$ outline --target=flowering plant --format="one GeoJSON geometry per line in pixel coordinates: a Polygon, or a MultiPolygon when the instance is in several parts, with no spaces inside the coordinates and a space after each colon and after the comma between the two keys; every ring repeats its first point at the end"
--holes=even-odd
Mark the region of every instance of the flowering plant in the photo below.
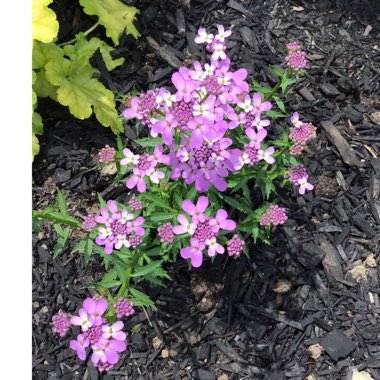
{"type": "MultiPolygon", "coordinates": [[[[205,45],[210,54],[210,61],[204,64],[195,60],[192,68],[182,67],[171,76],[174,89],[158,88],[126,97],[123,115],[128,120],[134,120],[136,130],[148,132],[151,136],[137,139],[130,147],[125,147],[119,136],[117,142],[118,151],[103,150],[99,157],[108,162],[115,159],[118,172],[114,182],[122,181],[126,188],[135,192],[126,205],[113,200],[104,201],[99,195],[101,207],[99,215],[88,215],[83,222],[68,215],[62,192],[58,193],[59,210],[52,208],[34,214],[36,219],[47,218],[58,224],[79,227],[88,232],[88,236],[77,244],[73,251],[83,251],[86,263],[94,252],[103,258],[108,270],[101,281],[92,285],[106,297],[97,301],[88,298],[79,311],[79,317],[71,317],[70,324],[81,325],[82,331],[70,345],[82,360],[85,356],[85,348],[91,345],[93,350],[92,361],[101,369],[108,369],[125,349],[121,322],[115,322],[115,318],[132,315],[132,306],[154,306],[153,300],[136,288],[141,278],[156,284],[164,284],[163,279],[171,279],[162,264],[176,260],[178,254],[193,267],[199,268],[207,257],[214,258],[227,252],[227,256],[238,257],[242,252],[249,253],[248,237],[269,243],[270,227],[282,224],[287,220],[286,210],[272,200],[279,186],[293,185],[301,195],[312,188],[306,168],[299,160],[306,143],[315,135],[315,128],[311,123],[303,122],[296,111],[290,118],[290,130],[279,120],[287,116],[284,104],[277,92],[280,88],[283,96],[288,94],[290,85],[298,80],[307,63],[305,55],[297,42],[289,43],[285,69],[273,67],[280,80],[272,90],[253,81],[253,94],[247,81],[248,72],[243,68],[234,71],[226,52],[225,40],[232,32],[219,25],[217,34],[210,34],[203,28],[199,29],[195,42],[205,45]]],[[[68,329],[68,316],[60,313],[54,320],[54,330],[61,335],[68,329]]]]}

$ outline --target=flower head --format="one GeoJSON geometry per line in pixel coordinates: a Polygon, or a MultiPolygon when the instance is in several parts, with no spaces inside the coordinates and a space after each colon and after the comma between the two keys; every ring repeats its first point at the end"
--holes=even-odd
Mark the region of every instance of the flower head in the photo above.
{"type": "Polygon", "coordinates": [[[271,205],[262,215],[260,219],[260,225],[264,226],[265,225],[272,225],[276,226],[280,224],[284,224],[288,218],[286,214],[286,212],[285,208],[282,208],[277,205],[271,205]]]}
{"type": "Polygon", "coordinates": [[[98,153],[98,158],[99,162],[104,163],[112,162],[116,153],[116,150],[108,145],[105,145],[98,153]]]}
{"type": "Polygon", "coordinates": [[[128,317],[134,314],[135,312],[134,307],[133,309],[134,303],[128,300],[127,298],[119,297],[117,302],[113,305],[116,311],[117,316],[118,318],[122,318],[124,316],[128,317]]]}
{"type": "Polygon", "coordinates": [[[52,322],[53,326],[52,328],[53,332],[59,334],[62,338],[66,335],[69,330],[71,326],[70,315],[65,312],[61,311],[59,311],[57,315],[56,313],[52,318],[52,322]]]}

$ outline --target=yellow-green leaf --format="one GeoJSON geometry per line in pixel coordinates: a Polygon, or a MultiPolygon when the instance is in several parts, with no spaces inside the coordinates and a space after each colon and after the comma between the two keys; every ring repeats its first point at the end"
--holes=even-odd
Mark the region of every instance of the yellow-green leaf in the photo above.
{"type": "Polygon", "coordinates": [[[63,49],[58,46],[54,43],[45,44],[37,41],[33,41],[32,60],[32,69],[39,69],[44,67],[44,66],[49,60],[54,61],[58,61],[62,59],[64,55],[63,49]]]}
{"type": "Polygon", "coordinates": [[[43,127],[42,118],[39,113],[35,112],[33,112],[32,117],[32,130],[33,134],[36,134],[41,135],[43,132],[43,127]]]}
{"type": "Polygon", "coordinates": [[[57,101],[57,87],[53,85],[47,80],[46,75],[46,70],[42,68],[36,75],[37,79],[33,86],[33,90],[36,92],[38,97],[44,98],[49,97],[54,100],[57,101]]]}
{"type": "Polygon", "coordinates": [[[39,153],[40,149],[38,138],[36,137],[34,133],[32,133],[32,161],[33,161],[35,156],[39,153]]]}
{"type": "Polygon", "coordinates": [[[126,33],[132,35],[136,38],[140,36],[140,35],[133,22],[138,11],[136,8],[124,4],[118,0],[109,0],[105,1],[101,0],[80,0],[80,5],[84,7],[84,12],[89,15],[93,15],[98,16],[100,24],[104,26],[106,30],[106,35],[111,38],[116,46],[119,42],[119,38],[125,29],[126,33]]]}
{"type": "Polygon", "coordinates": [[[87,61],[93,56],[97,49],[100,49],[101,54],[104,61],[108,70],[111,71],[115,68],[119,66],[124,63],[124,58],[113,59],[110,53],[113,49],[113,48],[103,41],[98,38],[94,37],[89,40],[88,41],[83,33],[76,34],[76,41],[75,45],[67,45],[63,48],[66,56],[70,57],[71,62],[78,61],[82,62],[87,61]]]}
{"type": "Polygon", "coordinates": [[[54,0],[32,0],[32,38],[40,41],[46,43],[50,43],[57,36],[59,28],[59,24],[56,18],[56,13],[51,9],[47,6],[54,0]]]}

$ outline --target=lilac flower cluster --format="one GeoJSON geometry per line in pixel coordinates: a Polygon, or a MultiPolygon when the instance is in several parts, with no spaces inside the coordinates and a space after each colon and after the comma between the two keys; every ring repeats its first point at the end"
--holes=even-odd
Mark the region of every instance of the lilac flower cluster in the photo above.
{"type": "Polygon", "coordinates": [[[301,47],[299,43],[295,41],[294,41],[287,44],[288,55],[284,58],[288,66],[292,69],[296,71],[299,71],[307,67],[307,61],[306,54],[305,52],[301,50],[301,47]]]}
{"type": "Polygon", "coordinates": [[[236,233],[227,243],[227,251],[229,256],[235,256],[235,257],[239,256],[242,251],[245,244],[245,242],[239,238],[239,237],[236,233]]]}
{"type": "Polygon", "coordinates": [[[299,119],[299,115],[296,111],[291,117],[291,121],[292,125],[290,129],[289,139],[293,142],[293,144],[290,149],[290,153],[293,155],[297,155],[301,153],[304,147],[307,143],[309,141],[313,138],[316,132],[316,128],[313,124],[301,122],[299,119]]]}
{"type": "Polygon", "coordinates": [[[141,201],[134,195],[133,195],[129,201],[128,204],[130,207],[132,211],[142,210],[143,209],[143,205],[141,201]]]}
{"type": "Polygon", "coordinates": [[[82,229],[88,232],[91,232],[97,225],[97,223],[95,219],[95,216],[91,214],[90,214],[85,217],[83,222],[82,225],[82,229]]]}
{"type": "Polygon", "coordinates": [[[82,307],[78,312],[78,316],[70,316],[64,312],[60,312],[52,317],[53,325],[53,332],[57,333],[62,337],[67,333],[71,325],[81,326],[81,333],[77,335],[76,339],[70,341],[70,348],[75,350],[80,360],[85,360],[87,356],[86,348],[91,347],[92,351],[91,359],[94,365],[100,371],[110,371],[118,361],[121,353],[125,351],[127,347],[126,342],[126,334],[122,330],[124,326],[123,322],[119,320],[111,325],[108,322],[103,316],[108,307],[108,301],[103,298],[94,299],[88,298],[84,300],[82,307]]]}
{"type": "Polygon", "coordinates": [[[141,215],[135,218],[134,214],[125,209],[119,211],[116,202],[110,199],[107,203],[108,211],[105,207],[100,209],[100,215],[95,217],[96,222],[103,225],[98,228],[99,235],[96,238],[96,243],[99,245],[105,246],[105,254],[111,254],[114,249],[119,249],[124,246],[134,248],[141,243],[141,237],[146,232],[142,226],[144,219],[141,215]]]}
{"type": "Polygon", "coordinates": [[[134,303],[123,297],[119,297],[117,302],[113,305],[115,309],[118,318],[122,318],[124,316],[128,317],[134,314],[135,312],[134,307],[133,309],[134,303]]]}
{"type": "Polygon", "coordinates": [[[219,208],[214,219],[204,214],[210,202],[206,196],[200,196],[196,204],[187,199],[182,202],[182,209],[191,217],[190,221],[184,214],[179,214],[177,219],[180,224],[173,227],[174,234],[188,234],[191,236],[190,241],[190,246],[185,247],[180,250],[180,256],[186,259],[191,259],[191,263],[193,267],[201,267],[203,259],[203,252],[207,247],[207,254],[211,257],[217,253],[222,254],[226,249],[216,241],[220,230],[232,231],[236,228],[236,224],[233,220],[227,219],[228,213],[224,210],[219,208]]]}
{"type": "Polygon", "coordinates": [[[108,145],[105,145],[98,153],[98,161],[102,163],[108,163],[113,161],[116,153],[116,150],[108,145]]]}
{"type": "Polygon", "coordinates": [[[288,218],[286,214],[286,212],[285,208],[282,208],[277,205],[271,205],[262,215],[260,219],[260,224],[261,226],[265,226],[265,225],[269,226],[271,225],[276,226],[280,224],[284,224],[288,218]]]}
{"type": "Polygon", "coordinates": [[[173,225],[171,223],[167,222],[157,229],[158,235],[160,237],[160,241],[163,243],[164,242],[173,243],[174,239],[173,225]]]}
{"type": "Polygon", "coordinates": [[[65,312],[59,310],[58,314],[54,315],[52,318],[52,322],[53,326],[52,328],[53,332],[58,334],[61,336],[59,337],[64,337],[70,329],[71,325],[71,323],[70,319],[71,319],[70,315],[65,312]]]}
{"type": "Polygon", "coordinates": [[[299,186],[299,192],[302,196],[305,192],[305,190],[313,190],[314,186],[310,183],[308,183],[308,180],[309,176],[305,167],[303,164],[301,164],[297,166],[293,166],[286,172],[286,176],[291,183],[295,186],[299,186]]]}
{"type": "Polygon", "coordinates": [[[270,164],[274,163],[274,148],[265,146],[264,141],[267,135],[265,128],[271,123],[265,118],[263,112],[270,110],[273,105],[268,101],[263,101],[259,92],[249,96],[249,85],[245,80],[248,72],[244,69],[230,71],[231,60],[225,55],[225,39],[232,33],[219,24],[218,34],[214,35],[201,28],[195,41],[206,44],[206,49],[212,52],[210,62],[203,65],[195,60],[193,69],[182,67],[172,75],[172,82],[176,90],[173,95],[165,88],[159,88],[142,93],[130,100],[130,107],[124,110],[123,114],[126,119],[136,118],[149,128],[152,137],[161,136],[165,146],[157,145],[153,156],[148,154],[142,156],[136,155],[128,149],[124,150],[125,158],[121,161],[121,165],[131,165],[133,175],[125,182],[128,188],[136,187],[139,192],[146,191],[146,181],[149,177],[151,182],[157,183],[164,178],[164,171],[158,169],[163,163],[169,170],[171,179],[183,178],[186,184],[194,183],[197,190],[204,193],[212,184],[220,191],[226,191],[227,185],[226,178],[230,172],[235,172],[245,164],[252,165],[263,160],[270,164]],[[245,138],[249,142],[245,144],[243,150],[233,147],[233,140],[227,135],[238,126],[243,126],[245,138]],[[167,155],[163,154],[163,150],[168,151],[167,155]]]}

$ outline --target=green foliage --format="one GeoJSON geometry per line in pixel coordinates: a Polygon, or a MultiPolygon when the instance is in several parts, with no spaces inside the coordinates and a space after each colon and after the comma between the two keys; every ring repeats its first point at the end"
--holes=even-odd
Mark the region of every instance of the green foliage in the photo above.
{"type": "MultiPolygon", "coordinates": [[[[99,73],[90,63],[90,59],[98,49],[109,72],[124,63],[124,58],[114,59],[111,55],[113,48],[103,41],[95,37],[87,39],[87,35],[93,28],[86,32],[77,34],[74,40],[62,47],[53,42],[58,32],[59,26],[54,11],[47,7],[53,0],[33,0],[33,38],[32,83],[33,87],[32,96],[32,158],[39,153],[39,145],[37,135],[43,134],[43,125],[41,116],[35,111],[37,104],[37,97],[43,98],[48,97],[69,108],[70,113],[79,119],[88,119],[93,113],[102,126],[110,127],[116,135],[124,130],[121,118],[119,118],[113,93],[94,77],[99,73]]],[[[136,8],[128,6],[117,0],[104,2],[82,0],[81,4],[84,8],[84,12],[90,15],[97,15],[99,19],[98,23],[106,27],[106,33],[112,40],[114,44],[118,43],[120,35],[125,31],[137,38],[139,34],[133,23],[137,12],[136,8]]]]}
{"type": "Polygon", "coordinates": [[[126,30],[127,34],[133,35],[133,37],[137,38],[141,35],[139,33],[133,24],[133,21],[138,11],[136,8],[127,6],[118,0],[109,0],[105,1],[97,0],[80,0],[80,4],[84,7],[84,12],[89,15],[96,15],[99,19],[99,23],[105,27],[107,36],[110,37],[115,45],[119,44],[119,39],[123,31],[126,30]]]}

